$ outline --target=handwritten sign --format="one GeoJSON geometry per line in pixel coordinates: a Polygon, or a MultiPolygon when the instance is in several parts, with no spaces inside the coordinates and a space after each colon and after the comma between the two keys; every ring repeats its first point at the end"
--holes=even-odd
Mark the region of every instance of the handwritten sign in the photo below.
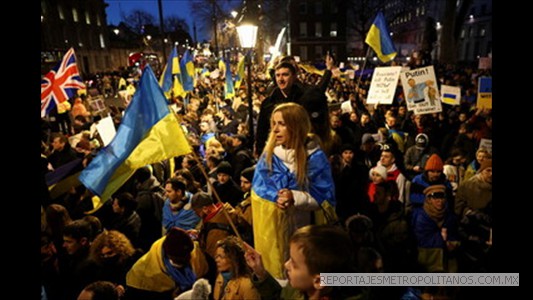
{"type": "Polygon", "coordinates": [[[401,66],[393,66],[391,67],[379,67],[375,68],[372,79],[367,100],[367,104],[392,104],[397,85],[399,74],[400,76],[401,66]]]}
{"type": "Polygon", "coordinates": [[[479,108],[487,108],[492,109],[492,78],[490,77],[480,77],[478,81],[478,86],[477,103],[476,107],[479,108]]]}

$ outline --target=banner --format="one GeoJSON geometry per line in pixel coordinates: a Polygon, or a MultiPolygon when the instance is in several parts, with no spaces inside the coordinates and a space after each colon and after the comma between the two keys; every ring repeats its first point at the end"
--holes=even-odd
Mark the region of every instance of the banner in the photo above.
{"type": "Polygon", "coordinates": [[[460,105],[461,95],[461,91],[460,87],[451,86],[445,85],[441,85],[441,93],[442,97],[441,99],[443,103],[451,105],[460,105]]]}
{"type": "Polygon", "coordinates": [[[401,72],[400,76],[407,105],[407,109],[414,112],[415,115],[424,114],[429,114],[441,112],[442,108],[435,74],[433,66],[426,67],[415,69],[409,71],[401,72]]]}
{"type": "Polygon", "coordinates": [[[492,109],[492,78],[490,77],[480,77],[478,81],[477,105],[476,107],[479,108],[487,108],[492,109]]]}
{"type": "Polygon", "coordinates": [[[373,74],[371,83],[367,99],[367,104],[392,104],[397,86],[398,78],[400,74],[401,68],[400,66],[394,66],[390,67],[376,67],[373,74]]]}

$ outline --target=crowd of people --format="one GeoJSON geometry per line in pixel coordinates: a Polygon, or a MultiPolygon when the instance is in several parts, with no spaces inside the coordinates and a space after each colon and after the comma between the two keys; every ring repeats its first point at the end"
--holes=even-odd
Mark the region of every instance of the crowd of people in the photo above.
{"type": "MultiPolygon", "coordinates": [[[[320,285],[320,273],[365,272],[491,272],[492,249],[492,149],[480,146],[482,139],[492,139],[492,110],[476,107],[477,78],[491,71],[437,64],[435,70],[439,84],[460,86],[463,95],[459,106],[443,104],[441,113],[417,115],[407,109],[402,85],[398,84],[392,105],[366,105],[371,78],[353,79],[336,75],[334,59],[326,55],[323,75],[305,72],[292,57],[283,57],[269,70],[264,66],[254,66],[252,92],[254,115],[249,117],[244,84],[233,98],[224,98],[224,80],[200,77],[188,98],[172,97],[170,106],[177,115],[194,153],[178,157],[140,168],[102,207],[94,211],[94,195],[76,180],[50,187],[51,175],[65,170],[74,175],[88,165],[103,144],[93,126],[101,118],[92,114],[84,96],[72,99],[72,108],[63,108],[64,118],[51,123],[43,120],[41,226],[41,267],[42,299],[413,299],[434,296],[444,299],[466,299],[466,288],[348,287],[326,287],[320,285]],[[256,139],[249,140],[248,120],[253,117],[256,139]]],[[[116,126],[120,125],[123,108],[110,107],[110,113],[116,126]]],[[[102,94],[115,95],[110,78],[105,77],[102,94]]]]}

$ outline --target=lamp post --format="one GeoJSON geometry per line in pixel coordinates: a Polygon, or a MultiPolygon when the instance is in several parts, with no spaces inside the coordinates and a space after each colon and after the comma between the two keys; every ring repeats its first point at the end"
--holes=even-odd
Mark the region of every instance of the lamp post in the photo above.
{"type": "Polygon", "coordinates": [[[247,72],[247,96],[248,110],[249,118],[248,116],[249,128],[249,142],[253,152],[254,139],[253,112],[252,96],[251,73],[252,53],[255,46],[257,35],[257,31],[258,27],[249,22],[244,22],[236,28],[239,36],[240,43],[242,48],[247,49],[248,51],[245,57],[245,60],[247,72]]]}

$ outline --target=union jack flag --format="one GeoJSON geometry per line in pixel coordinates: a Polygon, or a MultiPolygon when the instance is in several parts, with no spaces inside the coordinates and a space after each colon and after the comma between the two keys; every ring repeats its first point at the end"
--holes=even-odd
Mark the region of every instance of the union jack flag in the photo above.
{"type": "Polygon", "coordinates": [[[70,48],[64,56],[61,62],[57,65],[41,79],[41,117],[45,117],[56,105],[65,101],[72,97],[78,89],[84,89],[85,85],[80,77],[76,62],[76,59],[74,49],[70,48]]]}

